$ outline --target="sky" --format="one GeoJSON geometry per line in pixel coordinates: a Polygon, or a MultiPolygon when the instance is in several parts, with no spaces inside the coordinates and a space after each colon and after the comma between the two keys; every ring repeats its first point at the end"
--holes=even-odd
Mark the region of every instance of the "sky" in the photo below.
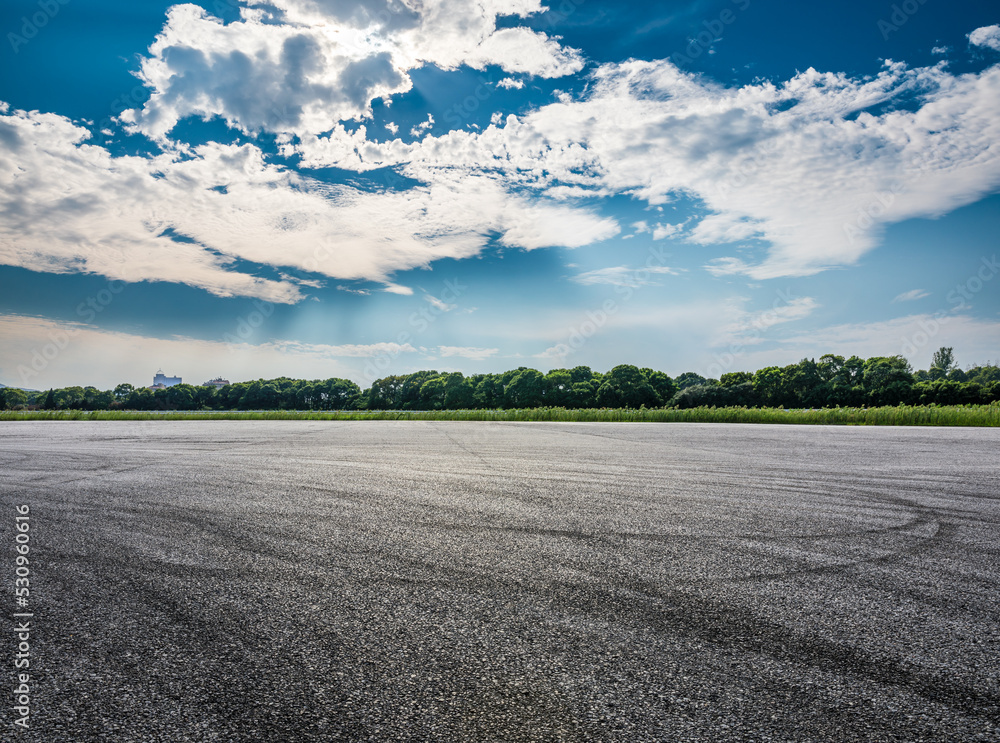
{"type": "Polygon", "coordinates": [[[803,4],[765,0],[623,3],[606,0],[218,0],[186,4],[100,0],[6,0],[0,17],[0,384],[25,387],[148,385],[157,369],[186,381],[345,377],[367,387],[378,377],[427,369],[473,373],[586,365],[603,372],[620,363],[709,376],[835,354],[902,355],[923,369],[940,346],[952,346],[960,366],[1000,361],[1000,5],[966,0],[803,4]]]}

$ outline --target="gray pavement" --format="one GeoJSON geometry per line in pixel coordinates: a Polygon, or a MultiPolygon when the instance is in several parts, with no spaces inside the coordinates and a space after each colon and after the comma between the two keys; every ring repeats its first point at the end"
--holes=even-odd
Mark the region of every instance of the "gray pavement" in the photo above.
{"type": "MultiPolygon", "coordinates": [[[[31,508],[31,732],[17,732],[5,701],[2,740],[60,741],[999,741],[1000,727],[1000,430],[637,424],[513,424],[509,423],[153,421],[0,423],[0,536],[5,624],[14,610],[14,505],[31,508]]],[[[13,632],[2,643],[5,686],[12,683],[13,632]]]]}

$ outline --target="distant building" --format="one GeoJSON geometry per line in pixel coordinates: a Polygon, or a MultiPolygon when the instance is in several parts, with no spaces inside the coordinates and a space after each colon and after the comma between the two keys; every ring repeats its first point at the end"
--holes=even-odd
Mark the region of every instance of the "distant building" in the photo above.
{"type": "Polygon", "coordinates": [[[172,377],[166,376],[160,369],[154,377],[152,389],[160,389],[177,385],[182,383],[182,378],[178,377],[172,377]]]}
{"type": "Polygon", "coordinates": [[[216,389],[220,389],[225,386],[230,385],[230,381],[220,377],[211,380],[204,383],[202,386],[212,386],[216,388],[216,389]]]}

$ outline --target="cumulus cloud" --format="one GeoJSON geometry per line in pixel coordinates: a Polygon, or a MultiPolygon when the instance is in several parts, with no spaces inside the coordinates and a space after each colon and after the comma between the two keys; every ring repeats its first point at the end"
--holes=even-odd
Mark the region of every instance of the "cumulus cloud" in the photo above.
{"type": "Polygon", "coordinates": [[[627,193],[656,207],[682,194],[699,199],[709,214],[689,228],[687,239],[702,245],[736,245],[757,249],[742,258],[723,256],[711,262],[713,273],[740,272],[757,279],[812,274],[832,266],[850,264],[875,246],[885,225],[915,217],[934,217],[977,200],[1000,187],[1000,152],[993,144],[1000,139],[1000,66],[964,75],[951,75],[944,65],[914,69],[889,61],[876,77],[862,79],[810,69],[781,84],[765,82],[732,89],[683,72],[668,61],[630,61],[598,67],[586,93],[576,100],[567,96],[523,116],[509,116],[480,132],[456,131],[410,143],[370,143],[357,133],[336,132],[324,140],[304,141],[296,149],[307,167],[331,165],[361,169],[393,165],[412,178],[431,182],[440,171],[499,172],[514,183],[555,200],[627,193]]]}
{"type": "MultiPolygon", "coordinates": [[[[807,70],[784,82],[728,87],[682,71],[668,61],[631,60],[596,67],[585,90],[519,116],[494,117],[485,130],[430,134],[431,117],[413,129],[414,142],[370,140],[365,126],[345,127],[342,120],[367,116],[371,101],[410,89],[409,71],[427,63],[441,67],[498,65],[512,74],[558,76],[581,70],[580,55],[525,27],[496,28],[500,15],[527,16],[542,10],[538,0],[501,1],[281,0],[244,8],[241,20],[226,25],[194,5],[174,6],[140,71],[152,94],[145,106],[122,115],[131,127],[165,143],[166,154],[148,158],[112,157],[108,151],[85,142],[86,130],[58,116],[2,111],[0,261],[37,270],[94,272],[131,280],[182,281],[221,295],[244,295],[296,302],[315,281],[295,279],[295,270],[337,278],[380,281],[388,291],[412,291],[391,283],[392,274],[439,260],[474,256],[493,240],[515,248],[578,247],[610,239],[621,232],[617,222],[581,204],[623,193],[657,208],[682,194],[704,205],[704,216],[685,225],[643,224],[656,240],[677,236],[718,250],[706,267],[715,275],[744,274],[757,279],[806,275],[853,262],[877,245],[883,227],[908,218],[938,216],[1000,188],[1000,66],[955,76],[944,65],[914,69],[891,61],[873,78],[807,70]],[[276,131],[282,156],[299,158],[300,173],[272,165],[256,146],[207,145],[182,151],[170,148],[169,133],[178,120],[191,115],[222,118],[243,132],[276,131]],[[362,172],[388,167],[420,184],[405,190],[367,190],[310,179],[307,170],[327,166],[362,172]],[[238,260],[283,269],[278,280],[250,275],[238,260]]],[[[970,33],[970,42],[989,47],[995,26],[970,33]]],[[[594,274],[592,282],[622,277],[594,274]]]]}
{"type": "Polygon", "coordinates": [[[412,137],[418,137],[423,133],[433,127],[434,123],[434,118],[429,113],[427,119],[421,123],[411,128],[410,133],[412,137]]]}
{"type": "Polygon", "coordinates": [[[968,35],[968,39],[972,45],[990,48],[996,51],[1000,51],[1000,25],[992,25],[990,26],[978,28],[968,35]]]}
{"type": "Polygon", "coordinates": [[[676,234],[681,230],[682,225],[678,224],[671,224],[657,224],[653,229],[653,240],[661,240],[676,234]]]}
{"type": "Polygon", "coordinates": [[[59,116],[16,111],[0,118],[0,205],[0,262],[39,271],[95,273],[128,281],[166,281],[186,283],[222,296],[242,295],[289,303],[303,299],[302,286],[315,286],[314,279],[296,280],[289,269],[339,278],[382,282],[391,293],[413,293],[391,281],[391,274],[446,258],[465,258],[479,253],[494,235],[505,245],[527,249],[556,245],[575,247],[614,234],[618,225],[590,212],[512,192],[498,177],[457,172],[405,191],[364,191],[345,185],[332,186],[267,163],[258,147],[206,144],[185,155],[166,154],[151,158],[111,156],[106,149],[86,143],[88,131],[59,116]],[[280,280],[257,277],[234,267],[240,260],[284,270],[280,280]]]}
{"type": "Polygon", "coordinates": [[[579,71],[583,63],[578,51],[562,47],[556,40],[524,27],[497,28],[498,15],[528,15],[541,11],[540,3],[523,1],[470,3],[460,0],[427,0],[418,4],[392,0],[278,0],[266,3],[249,0],[238,21],[226,24],[196,5],[187,4],[170,7],[165,25],[142,62],[139,77],[152,91],[149,99],[141,108],[124,112],[121,118],[134,130],[164,142],[177,122],[189,116],[220,117],[233,127],[248,133],[267,131],[286,136],[314,135],[331,130],[340,121],[370,117],[372,101],[407,91],[413,86],[408,71],[427,63],[449,70],[465,64],[478,70],[494,64],[509,72],[553,78],[579,71]]]}
{"type": "Polygon", "coordinates": [[[497,86],[506,89],[523,89],[525,81],[509,77],[508,78],[504,78],[497,82],[497,86]]]}
{"type": "Polygon", "coordinates": [[[112,158],[105,149],[85,143],[88,131],[57,115],[17,112],[0,117],[0,137],[7,145],[0,152],[0,262],[37,271],[93,273],[124,281],[180,281],[222,296],[245,295],[283,303],[298,301],[302,295],[296,283],[259,278],[231,267],[239,252],[220,242],[213,251],[196,241],[171,239],[177,233],[188,236],[200,216],[206,231],[224,232],[234,225],[284,177],[263,166],[255,148],[204,147],[200,160],[178,163],[165,156],[149,159],[134,157],[112,158]],[[234,187],[230,194],[209,190],[216,185],[234,187]]]}

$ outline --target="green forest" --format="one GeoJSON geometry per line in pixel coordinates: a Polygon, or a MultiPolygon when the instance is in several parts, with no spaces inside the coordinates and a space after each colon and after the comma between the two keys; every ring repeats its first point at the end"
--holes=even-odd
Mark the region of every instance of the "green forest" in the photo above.
{"type": "Polygon", "coordinates": [[[541,372],[524,366],[503,373],[466,375],[458,372],[422,371],[375,380],[367,391],[346,379],[305,380],[282,378],[234,383],[220,388],[180,384],[157,391],[124,383],[104,392],[93,387],[71,387],[33,392],[8,387],[0,390],[0,410],[225,411],[250,410],[299,411],[391,411],[520,410],[533,408],[612,409],[730,407],[799,409],[851,407],[982,405],[1000,401],[1000,367],[990,364],[958,368],[951,347],[936,351],[929,369],[914,371],[902,356],[862,358],[827,355],[783,367],[771,366],[753,372],[735,371],[710,380],[690,371],[672,378],[662,371],[621,364],[602,374],[585,366],[541,372]]]}

